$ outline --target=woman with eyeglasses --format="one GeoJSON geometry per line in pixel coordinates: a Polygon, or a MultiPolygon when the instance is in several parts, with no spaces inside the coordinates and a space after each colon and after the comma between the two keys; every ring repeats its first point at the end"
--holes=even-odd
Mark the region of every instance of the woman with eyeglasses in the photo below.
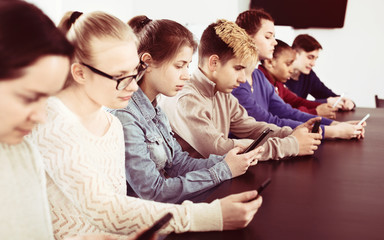
{"type": "Polygon", "coordinates": [[[256,165],[262,147],[245,154],[238,154],[243,150],[234,147],[226,156],[210,155],[208,159],[193,158],[189,156],[188,152],[182,151],[181,147],[174,137],[166,115],[157,104],[157,97],[161,94],[175,96],[189,78],[188,67],[197,46],[192,34],[188,29],[177,22],[165,19],[159,20],[151,20],[144,16],[137,16],[130,20],[129,25],[137,31],[139,39],[138,52],[142,61],[148,65],[147,70],[139,82],[139,90],[135,92],[126,108],[111,111],[123,124],[125,140],[126,175],[129,186],[128,195],[135,196],[150,200],[172,203],[178,203],[192,198],[224,181],[245,173],[249,166],[256,165]]]}
{"type": "MultiPolygon", "coordinates": [[[[104,110],[104,106],[111,108],[124,108],[138,87],[137,82],[146,69],[146,65],[139,61],[136,44],[137,40],[130,27],[117,18],[102,12],[95,12],[87,14],[73,12],[65,16],[60,23],[60,28],[67,33],[67,37],[75,46],[75,56],[70,68],[71,73],[66,82],[64,89],[47,101],[47,119],[45,124],[41,124],[32,132],[31,139],[36,142],[43,159],[48,177],[48,185],[49,201],[51,205],[55,238],[59,239],[79,233],[97,233],[132,236],[139,231],[150,226],[168,212],[173,214],[172,220],[161,232],[206,231],[228,229],[243,226],[255,212],[251,207],[240,209],[230,221],[222,222],[221,205],[229,205],[236,211],[236,195],[209,203],[194,204],[187,201],[180,205],[159,203],[126,196],[126,184],[124,162],[124,135],[120,120],[104,110]]],[[[255,196],[256,192],[248,192],[249,197],[255,196]]]]}

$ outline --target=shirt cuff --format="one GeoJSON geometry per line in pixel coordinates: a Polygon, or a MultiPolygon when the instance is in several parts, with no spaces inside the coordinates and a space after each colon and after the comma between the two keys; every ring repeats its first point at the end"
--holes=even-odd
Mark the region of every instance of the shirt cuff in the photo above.
{"type": "Polygon", "coordinates": [[[223,231],[223,220],[220,200],[217,199],[210,203],[193,203],[189,201],[186,201],[185,204],[188,204],[191,210],[191,226],[190,231],[223,231]]]}
{"type": "Polygon", "coordinates": [[[210,168],[209,169],[210,174],[214,180],[215,184],[218,184],[224,181],[232,178],[232,174],[228,165],[226,162],[227,161],[222,160],[222,161],[216,164],[210,168]]]}

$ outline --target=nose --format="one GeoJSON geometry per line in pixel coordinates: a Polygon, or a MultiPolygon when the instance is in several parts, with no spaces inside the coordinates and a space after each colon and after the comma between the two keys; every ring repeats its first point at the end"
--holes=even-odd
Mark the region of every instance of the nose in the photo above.
{"type": "Polygon", "coordinates": [[[294,71],[294,69],[293,64],[291,64],[288,69],[289,74],[292,75],[294,71]]]}
{"type": "Polygon", "coordinates": [[[241,83],[245,83],[246,81],[246,74],[244,69],[242,72],[241,70],[241,73],[238,77],[237,81],[241,83]]]}
{"type": "Polygon", "coordinates": [[[275,37],[273,37],[273,46],[276,46],[278,44],[275,37]]]}
{"type": "Polygon", "coordinates": [[[138,85],[136,80],[132,80],[134,81],[130,81],[132,82],[128,84],[127,87],[124,88],[124,90],[126,90],[130,92],[136,92],[138,89],[138,85]]]}
{"type": "Polygon", "coordinates": [[[29,118],[33,123],[44,123],[46,119],[46,98],[45,98],[43,99],[42,99],[35,105],[33,110],[32,110],[30,115],[29,118]]]}
{"type": "Polygon", "coordinates": [[[315,66],[315,60],[313,60],[310,62],[310,66],[313,67],[315,66]]]}
{"type": "Polygon", "coordinates": [[[181,74],[180,78],[181,80],[185,80],[186,81],[190,79],[190,75],[188,69],[185,69],[181,74]]]}

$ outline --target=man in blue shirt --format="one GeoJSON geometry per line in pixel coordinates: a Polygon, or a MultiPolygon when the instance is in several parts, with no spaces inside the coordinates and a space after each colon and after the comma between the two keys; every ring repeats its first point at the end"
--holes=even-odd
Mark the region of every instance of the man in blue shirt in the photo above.
{"type": "MultiPolygon", "coordinates": [[[[248,68],[246,75],[246,81],[231,92],[238,99],[240,104],[247,110],[248,114],[253,117],[258,121],[264,121],[269,123],[273,123],[279,126],[290,126],[292,129],[315,116],[292,108],[290,105],[285,103],[276,93],[273,86],[268,81],[263,73],[258,69],[252,69],[248,68]]],[[[236,22],[240,27],[244,28],[251,37],[259,50],[259,60],[272,59],[274,47],[277,43],[274,37],[274,25],[272,17],[262,10],[248,10],[239,15],[236,22]]],[[[341,138],[346,139],[363,137],[363,128],[354,124],[337,122],[326,118],[322,118],[321,125],[323,132],[323,137],[328,138],[341,138]]]]}
{"type": "MultiPolygon", "coordinates": [[[[286,81],[286,86],[300,97],[307,98],[308,94],[312,95],[317,101],[324,103],[328,102],[333,105],[339,98],[339,96],[326,86],[318,77],[312,69],[314,67],[320,51],[322,47],[316,39],[307,34],[301,34],[296,37],[291,47],[296,51],[296,59],[293,64],[294,72],[290,80],[286,81]]],[[[351,99],[343,97],[337,107],[340,109],[348,111],[353,109],[355,105],[351,99]]]]}

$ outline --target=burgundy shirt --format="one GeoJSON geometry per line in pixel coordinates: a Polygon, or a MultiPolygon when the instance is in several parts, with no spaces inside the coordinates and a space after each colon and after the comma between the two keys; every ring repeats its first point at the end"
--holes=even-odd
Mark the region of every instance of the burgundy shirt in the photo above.
{"type": "Polygon", "coordinates": [[[317,115],[316,107],[323,103],[312,101],[307,100],[298,96],[287,88],[282,82],[276,81],[262,65],[259,65],[259,70],[261,70],[269,81],[274,87],[275,91],[283,100],[285,102],[289,104],[294,108],[299,109],[300,111],[312,114],[317,115]]]}

